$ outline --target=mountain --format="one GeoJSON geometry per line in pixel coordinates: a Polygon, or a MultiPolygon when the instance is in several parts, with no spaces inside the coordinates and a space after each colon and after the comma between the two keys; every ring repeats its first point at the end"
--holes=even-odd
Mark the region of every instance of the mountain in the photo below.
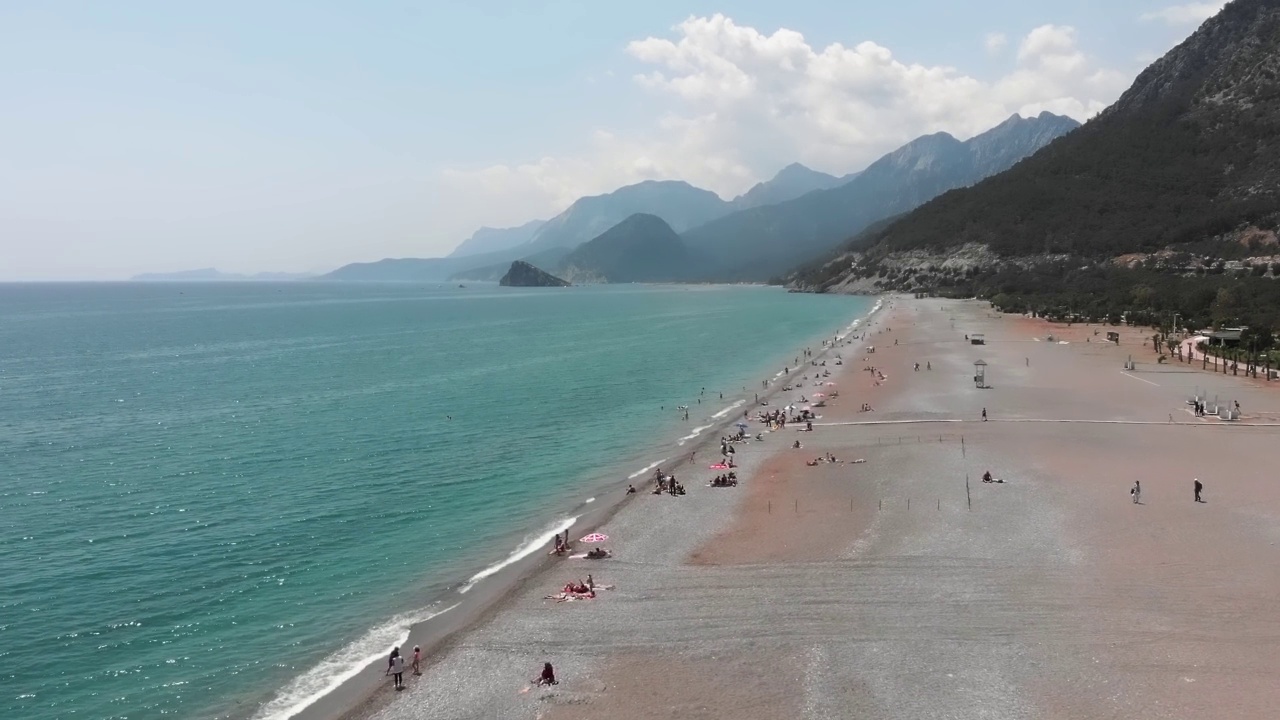
{"type": "Polygon", "coordinates": [[[822,255],[871,224],[912,209],[949,190],[970,185],[1013,164],[1079,125],[1071,119],[1044,113],[1035,118],[1012,117],[1000,125],[963,143],[944,132],[919,138],[881,158],[847,182],[835,188],[814,191],[782,203],[738,211],[681,234],[691,252],[715,259],[706,275],[722,280],[766,280],[822,255]]]}
{"type": "MultiPolygon", "coordinates": [[[[449,280],[468,281],[496,281],[508,271],[510,264],[509,260],[465,269],[451,273],[448,277],[449,280]]],[[[553,247],[518,258],[520,260],[537,267],[557,268],[564,257],[572,251],[568,248],[560,247],[553,247]]]]}
{"type": "MultiPolygon", "coordinates": [[[[880,271],[882,258],[909,253],[935,256],[930,263],[939,268],[951,253],[964,254],[970,266],[995,267],[1016,258],[1070,258],[1077,267],[1086,262],[1190,266],[1180,254],[1239,260],[1251,253],[1273,255],[1280,226],[1280,4],[1272,0],[1234,0],[1187,39],[1141,73],[1119,100],[1082,128],[1053,143],[1014,168],[973,187],[946,194],[876,233],[857,239],[847,250],[859,252],[859,268],[830,269],[812,276],[818,286],[838,286],[880,271]]],[[[909,284],[927,287],[941,278],[916,272],[909,284]]]]}
{"type": "Polygon", "coordinates": [[[621,188],[608,194],[580,198],[565,211],[545,223],[528,243],[518,249],[527,254],[553,247],[573,248],[594,238],[628,217],[638,213],[657,215],[678,232],[696,226],[723,215],[731,210],[731,205],[712,192],[698,188],[681,181],[647,181],[621,188]]]}
{"type": "Polygon", "coordinates": [[[578,247],[561,260],[558,273],[576,283],[591,282],[625,283],[630,282],[664,282],[680,279],[691,263],[688,251],[680,237],[661,217],[649,214],[634,214],[592,240],[578,247]]]}
{"type": "Polygon", "coordinates": [[[799,163],[794,163],[782,169],[770,180],[758,183],[745,193],[734,199],[731,203],[735,211],[779,203],[794,199],[815,190],[827,189],[838,186],[847,180],[813,170],[799,163]]]}
{"type": "Polygon", "coordinates": [[[477,266],[500,261],[499,257],[490,254],[483,256],[471,256],[463,258],[388,258],[372,262],[352,263],[341,267],[321,277],[322,280],[361,282],[441,282],[449,279],[454,273],[477,266]]]}
{"type": "Polygon", "coordinates": [[[1015,115],[986,133],[975,137],[969,141],[969,151],[972,156],[976,174],[984,178],[1003,172],[1019,160],[1031,156],[1057,139],[1080,127],[1080,123],[1071,118],[1044,112],[1034,119],[1025,119],[1015,115]]]}
{"type": "Polygon", "coordinates": [[[542,220],[533,220],[517,227],[501,229],[482,227],[461,243],[448,257],[457,258],[503,251],[528,243],[540,228],[546,223],[542,220]]]}
{"type": "Polygon", "coordinates": [[[446,258],[401,258],[349,264],[326,275],[322,279],[365,282],[439,282],[447,280],[495,280],[502,275],[513,261],[520,260],[547,265],[561,255],[594,238],[633,214],[647,213],[659,216],[674,228],[684,229],[725,214],[732,207],[715,194],[680,181],[644,181],[606,194],[581,198],[560,214],[545,223],[533,222],[517,228],[479,231],[446,258]],[[509,242],[530,230],[528,241],[501,249],[472,253],[471,249],[480,250],[509,242]]]}
{"type": "Polygon", "coordinates": [[[512,263],[508,271],[499,281],[500,286],[519,287],[567,287],[569,283],[542,270],[526,262],[517,260],[512,263]]]}
{"type": "Polygon", "coordinates": [[[219,282],[223,281],[242,282],[247,281],[272,282],[300,280],[315,277],[312,273],[302,273],[266,272],[251,274],[225,273],[213,268],[205,268],[193,270],[164,273],[144,273],[132,277],[131,281],[148,282],[219,282]]]}

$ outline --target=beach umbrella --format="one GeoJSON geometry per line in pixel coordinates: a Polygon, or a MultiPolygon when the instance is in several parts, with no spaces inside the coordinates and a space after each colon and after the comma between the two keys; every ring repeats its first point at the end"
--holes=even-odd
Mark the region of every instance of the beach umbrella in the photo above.
{"type": "Polygon", "coordinates": [[[610,540],[607,535],[600,533],[591,533],[580,539],[580,542],[591,544],[604,542],[610,540]]]}
{"type": "Polygon", "coordinates": [[[736,423],[736,426],[740,428],[744,428],[744,429],[748,427],[748,424],[740,421],[736,423]]]}
{"type": "Polygon", "coordinates": [[[834,382],[827,382],[826,385],[829,386],[836,386],[836,383],[834,382]]]}
{"type": "Polygon", "coordinates": [[[815,393],[814,392],[813,397],[818,398],[825,397],[824,393],[818,392],[820,393],[815,393]]]}

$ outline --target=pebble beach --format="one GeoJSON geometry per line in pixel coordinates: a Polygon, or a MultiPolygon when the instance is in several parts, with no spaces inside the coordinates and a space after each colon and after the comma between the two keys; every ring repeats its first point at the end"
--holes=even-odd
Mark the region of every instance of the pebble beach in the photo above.
{"type": "Polygon", "coordinates": [[[753,420],[747,434],[766,439],[736,445],[738,488],[709,487],[717,446],[698,448],[699,462],[669,466],[688,490],[685,496],[653,495],[650,477],[636,479],[637,494],[573,529],[606,533],[613,558],[597,561],[541,557],[466,627],[431,639],[423,673],[398,694],[377,672],[303,714],[314,718],[586,718],[1265,717],[1279,697],[1273,668],[1280,667],[1280,619],[1272,611],[1279,586],[1280,492],[1269,479],[1280,421],[1280,395],[1265,382],[1157,362],[1140,329],[1125,329],[1118,344],[1097,341],[1094,327],[1059,328],[1038,320],[996,315],[982,302],[895,297],[852,336],[799,370],[771,385],[768,410],[797,400],[819,370],[830,370],[839,396],[819,409],[812,433],[797,424],[772,432],[753,420]],[[1185,402],[1196,391],[1239,400],[1245,416],[1234,422],[1192,416],[1185,402]],[[590,573],[604,589],[592,600],[560,602],[544,598],[590,573]],[[559,685],[530,686],[543,662],[553,662],[559,685]],[[974,361],[986,361],[988,388],[974,386],[974,361]],[[1193,477],[1205,481],[1205,503],[1192,501],[1193,477]],[[1142,504],[1131,503],[1128,488],[1141,480],[1142,504]],[[981,347],[964,339],[977,332],[986,336],[981,347]],[[981,483],[984,471],[1004,482],[981,483]],[[837,462],[806,463],[830,454],[837,462]]]}

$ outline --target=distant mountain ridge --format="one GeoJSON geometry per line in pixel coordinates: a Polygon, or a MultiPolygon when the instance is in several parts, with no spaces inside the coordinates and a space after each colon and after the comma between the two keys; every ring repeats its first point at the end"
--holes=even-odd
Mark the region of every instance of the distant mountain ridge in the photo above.
{"type": "Polygon", "coordinates": [[[732,280],[767,280],[824,254],[877,221],[906,212],[947,191],[972,184],[1009,167],[1064,134],[1080,126],[1074,120],[1045,112],[1033,119],[1015,115],[989,131],[963,142],[944,132],[921,137],[877,160],[848,182],[831,189],[813,191],[789,201],[736,212],[696,228],[681,235],[692,252],[716,259],[715,277],[732,280]]]}
{"type": "Polygon", "coordinates": [[[506,228],[482,227],[461,243],[447,258],[458,258],[503,251],[528,243],[545,223],[545,220],[533,220],[516,227],[506,228]]]}
{"type": "Polygon", "coordinates": [[[140,282],[174,282],[183,281],[196,282],[255,281],[259,282],[300,280],[317,277],[312,273],[263,272],[251,274],[226,273],[213,268],[205,268],[192,270],[163,273],[145,273],[133,276],[130,280],[140,282]]]}
{"type": "Polygon", "coordinates": [[[839,178],[793,163],[729,203],[711,192],[680,181],[647,181],[581,199],[545,223],[478,232],[447,258],[407,258],[346,265],[325,277],[336,280],[437,282],[447,280],[497,280],[515,259],[540,267],[562,268],[562,257],[637,215],[656,217],[681,238],[682,254],[656,226],[637,219],[596,248],[625,244],[634,263],[643,260],[623,238],[654,237],[654,251],[679,261],[662,278],[650,271],[647,280],[765,281],[813,259],[873,223],[911,209],[949,189],[970,184],[1014,163],[1076,125],[1072,120],[1045,113],[1036,118],[1013,117],[992,130],[963,143],[944,133],[919,138],[882,158],[864,170],[839,178]],[[529,233],[529,240],[500,250],[471,252],[512,242],[529,233]]]}
{"type": "Polygon", "coordinates": [[[733,207],[713,192],[695,187],[683,181],[662,181],[650,180],[627,186],[606,194],[580,198],[567,209],[544,224],[527,244],[517,249],[529,253],[553,247],[574,248],[592,239],[636,213],[658,215],[677,232],[699,225],[729,212],[733,207]]]}
{"type": "Polygon", "coordinates": [[[794,199],[813,191],[836,187],[852,177],[840,178],[811,169],[799,163],[792,163],[781,170],[769,180],[758,183],[746,192],[731,201],[734,211],[774,204],[794,199]]]}

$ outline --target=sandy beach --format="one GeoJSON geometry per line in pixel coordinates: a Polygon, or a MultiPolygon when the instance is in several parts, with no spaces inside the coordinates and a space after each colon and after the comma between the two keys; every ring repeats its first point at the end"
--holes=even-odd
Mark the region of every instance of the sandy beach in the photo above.
{"type": "MultiPolygon", "coordinates": [[[[993,313],[985,303],[896,298],[863,329],[865,340],[833,350],[845,359],[822,384],[838,392],[809,433],[792,426],[736,448],[738,488],[708,487],[717,447],[700,449],[698,463],[674,468],[689,494],[679,497],[648,495],[649,481],[619,510],[594,519],[615,557],[601,561],[557,559],[532,574],[460,631],[435,638],[422,673],[400,694],[369,673],[374,695],[346,718],[906,718],[1066,718],[1269,717],[1280,696],[1280,619],[1273,610],[1280,587],[1280,488],[1270,481],[1280,414],[1280,385],[1203,371],[1197,365],[1159,364],[1141,329],[1123,331],[1119,345],[1096,341],[1094,325],[1065,328],[993,313]],[[1196,392],[1242,404],[1242,422],[1194,417],[1185,401],[1196,392]],[[543,598],[590,572],[605,589],[593,600],[557,603],[543,598]],[[559,686],[529,687],[544,661],[555,663],[559,686]],[[989,388],[978,389],[972,379],[976,359],[986,361],[989,388]],[[1204,503],[1193,502],[1192,479],[1204,482],[1204,503]],[[1142,482],[1142,504],[1130,502],[1134,480],[1142,482]],[[838,463],[805,464],[830,453],[838,463]],[[985,470],[1004,483],[981,483],[985,470]],[[964,340],[983,332],[982,347],[964,340]]],[[[771,397],[771,409],[819,390],[807,365],[803,387],[771,397]]],[[[342,716],[337,702],[313,706],[308,717],[342,716]]]]}

